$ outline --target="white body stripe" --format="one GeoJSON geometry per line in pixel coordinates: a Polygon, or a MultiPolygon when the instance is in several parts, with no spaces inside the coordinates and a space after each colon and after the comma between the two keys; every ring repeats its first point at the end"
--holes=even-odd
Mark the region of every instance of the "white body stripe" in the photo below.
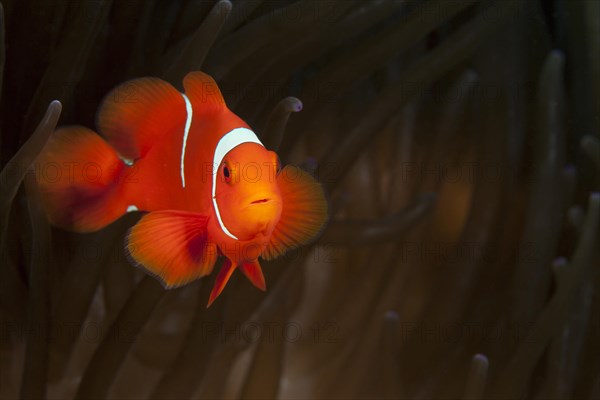
{"type": "Polygon", "coordinates": [[[183,100],[184,98],[186,108],[187,116],[184,132],[182,148],[181,155],[180,174],[181,172],[182,187],[185,188],[185,172],[184,167],[186,146],[190,128],[192,123],[193,111],[191,104],[188,97],[184,94],[182,94],[183,100]]]}
{"type": "Polygon", "coordinates": [[[254,132],[246,128],[236,128],[224,135],[218,143],[216,147],[213,159],[212,199],[216,215],[220,226],[224,233],[233,239],[238,240],[225,226],[221,218],[216,198],[216,186],[218,170],[223,159],[227,153],[239,145],[245,143],[255,143],[264,147],[254,132]]]}

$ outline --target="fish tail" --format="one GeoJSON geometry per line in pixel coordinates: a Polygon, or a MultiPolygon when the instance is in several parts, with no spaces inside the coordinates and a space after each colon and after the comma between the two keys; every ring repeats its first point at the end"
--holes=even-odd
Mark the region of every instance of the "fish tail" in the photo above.
{"type": "Polygon", "coordinates": [[[52,136],[38,158],[35,167],[36,177],[40,187],[44,205],[49,221],[58,227],[79,232],[89,232],[98,230],[112,223],[127,211],[127,202],[123,195],[123,183],[128,167],[119,157],[115,150],[111,147],[97,134],[91,130],[78,126],[59,128],[52,136]]]}

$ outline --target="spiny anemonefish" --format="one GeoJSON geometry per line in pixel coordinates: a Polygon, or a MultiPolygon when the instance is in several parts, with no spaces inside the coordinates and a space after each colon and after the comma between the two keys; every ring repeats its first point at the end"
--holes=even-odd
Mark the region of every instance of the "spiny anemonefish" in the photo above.
{"type": "Polygon", "coordinates": [[[90,129],[79,126],[62,127],[56,131],[38,158],[41,167],[37,169],[43,199],[50,222],[60,227],[82,232],[99,230],[129,211],[148,211],[128,233],[125,245],[131,258],[160,280],[166,288],[174,288],[211,273],[219,253],[226,257],[211,292],[208,305],[220,294],[235,268],[239,268],[255,286],[265,291],[265,280],[257,258],[272,259],[311,240],[323,228],[327,215],[327,206],[321,186],[307,173],[291,165],[280,170],[277,154],[267,150],[246,123],[228,109],[214,80],[203,72],[191,72],[183,80],[185,95],[168,83],[157,78],[142,78],[127,82],[113,90],[105,99],[99,110],[97,124],[106,141],[90,129]]]}

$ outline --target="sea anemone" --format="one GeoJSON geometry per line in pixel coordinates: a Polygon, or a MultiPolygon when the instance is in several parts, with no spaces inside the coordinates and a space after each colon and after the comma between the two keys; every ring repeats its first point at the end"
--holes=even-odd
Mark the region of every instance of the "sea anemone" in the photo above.
{"type": "Polygon", "coordinates": [[[383,0],[315,0],[47,1],[4,1],[0,7],[1,167],[0,180],[0,398],[436,398],[574,398],[600,398],[600,342],[598,338],[598,228],[600,208],[600,10],[599,1],[437,0],[409,1],[383,0]],[[204,308],[215,274],[176,290],[165,290],[155,279],[132,267],[124,254],[123,237],[140,215],[130,214],[97,233],[75,234],[48,225],[35,180],[36,158],[57,125],[78,124],[93,127],[97,107],[110,88],[134,77],[158,76],[178,87],[184,74],[203,69],[218,81],[229,107],[243,118],[282,159],[302,166],[320,179],[330,201],[331,220],[317,241],[263,265],[268,289],[264,294],[236,276],[212,308],[204,308]]]}

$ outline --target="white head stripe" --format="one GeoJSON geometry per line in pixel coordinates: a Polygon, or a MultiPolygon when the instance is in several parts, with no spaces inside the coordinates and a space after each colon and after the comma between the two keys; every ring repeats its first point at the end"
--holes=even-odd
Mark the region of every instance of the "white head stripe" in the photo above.
{"type": "Polygon", "coordinates": [[[246,128],[235,128],[223,136],[218,143],[215,150],[213,161],[212,197],[215,211],[219,224],[224,233],[233,239],[238,240],[225,226],[221,218],[216,198],[216,186],[218,169],[223,159],[227,153],[239,145],[245,143],[255,143],[264,147],[254,132],[246,128]]]}
{"type": "Polygon", "coordinates": [[[187,115],[186,124],[185,124],[183,141],[181,155],[181,159],[180,168],[181,172],[182,187],[185,188],[185,174],[184,167],[185,153],[188,136],[191,125],[193,114],[193,110],[190,102],[188,98],[185,94],[181,94],[185,102],[186,109],[187,115]]]}

